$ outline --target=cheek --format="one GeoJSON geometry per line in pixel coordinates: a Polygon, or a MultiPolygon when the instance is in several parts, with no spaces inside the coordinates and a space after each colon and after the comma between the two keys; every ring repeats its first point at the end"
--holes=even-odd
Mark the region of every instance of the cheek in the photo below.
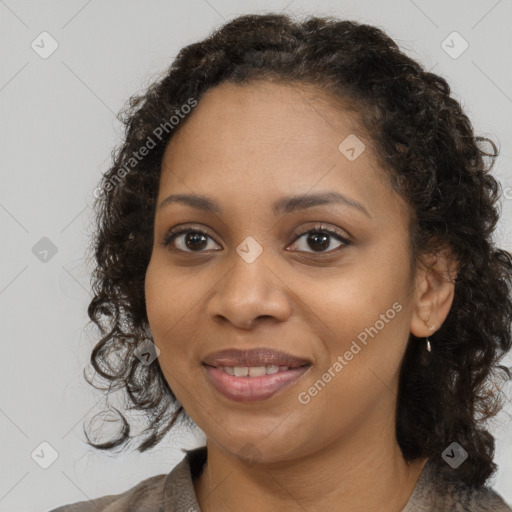
{"type": "Polygon", "coordinates": [[[156,259],[151,261],[146,272],[145,287],[146,308],[150,327],[154,342],[160,351],[159,362],[165,374],[176,376],[179,383],[181,374],[187,379],[186,372],[195,367],[199,357],[195,352],[206,343],[197,319],[204,295],[211,286],[206,279],[194,279],[180,271],[171,271],[168,264],[162,263],[156,259]]]}
{"type": "Polygon", "coordinates": [[[393,274],[379,270],[373,270],[361,266],[326,280],[311,279],[306,281],[302,278],[303,290],[307,290],[306,297],[310,311],[315,317],[319,324],[324,323],[324,328],[329,327],[333,336],[340,334],[344,338],[357,335],[359,331],[371,326],[385,314],[385,320],[397,318],[397,309],[403,309],[407,298],[408,289],[405,275],[397,272],[393,274]],[[393,308],[394,303],[399,304],[393,308]]]}
{"type": "Polygon", "coordinates": [[[158,331],[164,319],[163,312],[165,309],[165,296],[164,292],[165,288],[162,284],[158,265],[152,259],[147,269],[145,279],[145,295],[146,309],[151,330],[154,336],[158,331]]]}
{"type": "Polygon", "coordinates": [[[194,302],[195,295],[193,291],[198,289],[191,284],[191,279],[185,279],[181,273],[171,270],[168,264],[163,263],[157,258],[153,258],[150,263],[147,270],[145,280],[145,294],[147,314],[152,331],[155,337],[162,337],[163,333],[171,333],[180,322],[180,318],[186,317],[187,310],[192,315],[191,309],[194,302]]]}
{"type": "MultiPolygon", "coordinates": [[[[305,286],[311,299],[309,310],[314,312],[313,319],[317,323],[316,330],[327,349],[328,359],[321,361],[321,372],[326,371],[341,357],[343,370],[337,372],[331,368],[331,372],[337,375],[336,379],[338,383],[343,380],[342,373],[356,394],[369,384],[366,379],[375,380],[377,375],[385,382],[389,383],[393,378],[399,366],[407,343],[410,326],[410,296],[408,266],[397,259],[386,259],[372,256],[358,262],[341,274],[329,280],[307,282],[305,286]],[[365,377],[356,373],[363,371],[365,377]]],[[[334,383],[333,391],[338,386],[334,383]]],[[[343,396],[343,388],[340,392],[343,396]]]]}
{"type": "Polygon", "coordinates": [[[176,354],[176,350],[180,346],[173,347],[173,340],[176,329],[179,324],[179,309],[176,305],[182,304],[182,301],[175,300],[174,295],[175,286],[170,282],[162,268],[152,261],[150,264],[146,273],[145,286],[145,291],[146,309],[149,323],[154,343],[160,351],[159,363],[165,373],[169,373],[169,367],[174,358],[170,358],[169,354],[176,354]]]}

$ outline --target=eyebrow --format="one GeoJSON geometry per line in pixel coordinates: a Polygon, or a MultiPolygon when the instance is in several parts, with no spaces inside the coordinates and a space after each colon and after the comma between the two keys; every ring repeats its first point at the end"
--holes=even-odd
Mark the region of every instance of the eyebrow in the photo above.
{"type": "MultiPolygon", "coordinates": [[[[359,210],[367,216],[372,217],[365,207],[361,203],[338,192],[331,191],[323,193],[284,197],[273,203],[272,210],[275,215],[283,214],[327,204],[340,203],[359,210]]],[[[218,214],[222,214],[222,209],[218,203],[212,199],[205,196],[190,194],[173,194],[162,200],[158,206],[159,209],[172,203],[181,203],[195,209],[210,213],[218,214]]]]}

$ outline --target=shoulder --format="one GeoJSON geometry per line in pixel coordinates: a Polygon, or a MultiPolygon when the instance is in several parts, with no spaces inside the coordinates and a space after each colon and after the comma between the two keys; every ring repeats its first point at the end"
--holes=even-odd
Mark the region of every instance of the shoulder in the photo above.
{"type": "Polygon", "coordinates": [[[158,509],[162,502],[163,488],[166,476],[162,474],[148,478],[122,493],[114,495],[108,495],[98,498],[66,505],[54,509],[50,512],[133,512],[151,512],[158,509]]]}
{"type": "Polygon", "coordinates": [[[176,512],[180,510],[200,510],[196,497],[192,478],[199,474],[207,457],[207,451],[205,446],[191,450],[181,449],[186,454],[183,458],[167,475],[163,474],[149,477],[121,494],[109,495],[94,499],[75,503],[62,506],[49,512],[154,512],[158,511],[167,512],[176,512]]]}
{"type": "Polygon", "coordinates": [[[420,478],[408,503],[402,512],[429,512],[433,509],[437,512],[512,512],[512,510],[498,493],[488,486],[472,487],[460,480],[448,469],[429,460],[425,466],[420,478]]]}
{"type": "Polygon", "coordinates": [[[448,483],[444,498],[448,508],[446,510],[452,512],[512,512],[512,508],[510,508],[499,494],[490,487],[484,486],[476,488],[470,487],[463,483],[459,482],[448,483]]]}

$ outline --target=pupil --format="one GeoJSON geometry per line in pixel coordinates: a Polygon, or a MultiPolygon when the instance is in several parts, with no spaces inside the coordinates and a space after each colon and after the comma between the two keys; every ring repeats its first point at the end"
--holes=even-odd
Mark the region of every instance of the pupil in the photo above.
{"type": "Polygon", "coordinates": [[[317,248],[324,249],[328,247],[329,246],[328,237],[330,236],[322,233],[312,233],[308,239],[308,242],[314,239],[315,241],[314,245],[310,247],[314,248],[313,249],[317,248]],[[323,239],[322,243],[320,244],[319,244],[315,242],[321,240],[323,239]]]}
{"type": "MultiPolygon", "coordinates": [[[[188,233],[186,237],[186,244],[189,249],[202,249],[206,244],[206,238],[203,234],[199,233],[188,233]]],[[[312,233],[308,238],[308,242],[314,241],[310,246],[314,249],[326,249],[329,245],[329,235],[321,233],[312,233]]]]}
{"type": "Polygon", "coordinates": [[[205,235],[199,233],[188,233],[186,236],[186,242],[185,242],[188,248],[193,250],[196,249],[201,249],[207,244],[205,235]],[[203,244],[200,248],[197,244],[197,242],[202,238],[203,240],[203,244]],[[191,244],[189,243],[192,242],[191,244]]]}

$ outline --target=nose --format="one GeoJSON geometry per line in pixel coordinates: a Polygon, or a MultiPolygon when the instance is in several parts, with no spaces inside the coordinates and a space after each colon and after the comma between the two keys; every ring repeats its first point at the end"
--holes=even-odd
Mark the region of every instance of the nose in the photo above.
{"type": "Polygon", "coordinates": [[[284,322],[290,317],[292,309],[287,291],[288,287],[269,266],[262,255],[250,264],[236,255],[235,265],[220,281],[209,303],[208,312],[213,321],[230,323],[238,328],[247,330],[253,328],[258,319],[273,319],[279,322],[284,322]]]}

